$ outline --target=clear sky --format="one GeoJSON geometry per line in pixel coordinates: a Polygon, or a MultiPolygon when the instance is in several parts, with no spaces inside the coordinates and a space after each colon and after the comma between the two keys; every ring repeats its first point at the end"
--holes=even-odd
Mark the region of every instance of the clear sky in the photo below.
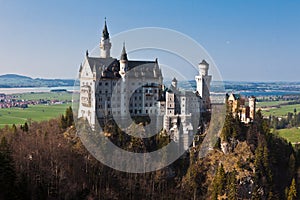
{"type": "Polygon", "coordinates": [[[194,39],[207,50],[219,68],[224,80],[261,81],[271,81],[275,80],[290,81],[300,81],[300,1],[254,0],[250,1],[232,0],[219,0],[161,1],[143,1],[137,0],[101,1],[97,0],[93,1],[66,0],[46,1],[0,0],[0,74],[15,73],[33,77],[52,78],[74,78],[77,74],[79,66],[83,59],[86,49],[93,49],[99,42],[103,26],[104,17],[107,17],[109,31],[111,35],[134,28],[149,27],[160,27],[173,29],[189,36],[194,39]]]}

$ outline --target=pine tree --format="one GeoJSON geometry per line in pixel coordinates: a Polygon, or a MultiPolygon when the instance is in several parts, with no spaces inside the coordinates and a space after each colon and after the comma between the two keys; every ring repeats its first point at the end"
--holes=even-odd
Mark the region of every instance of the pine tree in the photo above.
{"type": "Polygon", "coordinates": [[[27,123],[26,121],[23,127],[23,131],[28,132],[29,131],[29,127],[27,123]]]}
{"type": "Polygon", "coordinates": [[[296,185],[295,178],[293,178],[291,184],[289,188],[288,197],[287,195],[287,200],[296,200],[297,196],[296,185]]]}
{"type": "Polygon", "coordinates": [[[224,193],[225,186],[226,180],[226,174],[224,169],[223,164],[219,164],[221,165],[219,166],[215,177],[213,183],[213,195],[212,193],[213,199],[217,197],[219,195],[225,194],[224,193]]]}
{"type": "Polygon", "coordinates": [[[2,137],[0,144],[0,189],[1,187],[0,194],[0,198],[7,199],[15,199],[16,195],[15,194],[15,187],[16,173],[14,167],[14,163],[11,154],[10,148],[8,143],[5,137],[2,137]]]}
{"type": "Polygon", "coordinates": [[[67,122],[65,117],[63,116],[65,115],[61,115],[60,123],[60,127],[63,129],[66,129],[67,127],[67,122]]]}
{"type": "Polygon", "coordinates": [[[12,127],[12,132],[15,133],[17,132],[17,128],[15,124],[13,124],[12,127]]]}
{"type": "Polygon", "coordinates": [[[66,110],[65,116],[66,120],[67,126],[68,127],[72,126],[74,124],[74,120],[73,113],[71,106],[69,106],[66,110]]]}
{"type": "Polygon", "coordinates": [[[236,200],[237,198],[237,193],[236,180],[237,182],[236,177],[236,173],[237,173],[235,170],[229,174],[229,182],[227,186],[228,190],[228,200],[236,200]]]}

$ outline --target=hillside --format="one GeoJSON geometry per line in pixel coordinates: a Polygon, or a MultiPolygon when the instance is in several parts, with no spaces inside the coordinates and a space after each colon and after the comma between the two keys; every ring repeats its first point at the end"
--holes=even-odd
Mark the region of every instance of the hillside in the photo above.
{"type": "Polygon", "coordinates": [[[68,86],[74,86],[74,80],[72,79],[49,79],[37,78],[33,79],[33,78],[16,74],[6,74],[4,75],[0,75],[0,88],[5,88],[24,87],[49,87],[68,86]]]}
{"type": "MultiPolygon", "coordinates": [[[[200,144],[187,155],[182,157],[167,167],[157,171],[142,174],[126,173],[112,169],[95,160],[82,144],[76,134],[75,127],[62,123],[68,121],[68,116],[66,111],[66,118],[56,119],[39,123],[33,122],[26,129],[12,126],[0,130],[0,169],[2,169],[3,180],[0,185],[4,189],[0,193],[0,198],[4,196],[14,199],[53,199],[196,199],[289,199],[295,200],[297,196],[296,188],[299,180],[297,175],[299,167],[299,152],[284,140],[274,135],[269,133],[268,125],[258,112],[254,124],[244,125],[232,118],[227,117],[225,124],[235,128],[230,130],[225,127],[222,132],[221,139],[207,156],[203,157],[199,156],[200,144]],[[220,147],[226,137],[232,148],[224,154],[220,147]]],[[[106,129],[110,134],[109,139],[120,147],[133,152],[153,151],[153,145],[163,145],[170,139],[160,136],[145,140],[125,136],[122,132],[109,125],[106,129]]]]}

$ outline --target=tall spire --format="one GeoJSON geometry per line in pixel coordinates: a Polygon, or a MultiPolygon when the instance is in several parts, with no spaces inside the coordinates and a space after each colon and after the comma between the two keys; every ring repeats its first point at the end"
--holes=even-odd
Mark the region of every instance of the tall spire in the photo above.
{"type": "Polygon", "coordinates": [[[106,17],[105,19],[105,23],[104,27],[103,32],[100,43],[100,57],[103,58],[108,58],[110,57],[110,53],[111,45],[108,31],[106,21],[106,17]]]}
{"type": "Polygon", "coordinates": [[[123,47],[120,60],[126,60],[127,61],[128,60],[126,51],[125,46],[125,42],[123,42],[123,47]]]}
{"type": "Polygon", "coordinates": [[[106,20],[106,16],[105,18],[105,23],[102,36],[103,36],[104,40],[109,39],[109,33],[107,27],[106,20]]]}

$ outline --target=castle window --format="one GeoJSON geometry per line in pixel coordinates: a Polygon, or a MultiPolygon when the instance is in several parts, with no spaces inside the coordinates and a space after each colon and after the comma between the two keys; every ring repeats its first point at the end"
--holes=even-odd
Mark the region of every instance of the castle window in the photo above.
{"type": "Polygon", "coordinates": [[[110,108],[110,104],[108,104],[107,107],[110,108]]]}
{"type": "Polygon", "coordinates": [[[142,99],[140,95],[139,98],[140,101],[142,99]]]}
{"type": "Polygon", "coordinates": [[[150,107],[152,107],[152,104],[150,102],[150,107]]]}
{"type": "Polygon", "coordinates": [[[101,92],[103,91],[99,90],[99,94],[103,93],[101,92]]]}
{"type": "Polygon", "coordinates": [[[99,86],[102,86],[102,82],[99,82],[99,86]]]}
{"type": "Polygon", "coordinates": [[[145,107],[148,107],[148,104],[146,102],[145,107]]]}
{"type": "Polygon", "coordinates": [[[109,85],[108,84],[108,82],[105,82],[105,86],[109,85]]]}
{"type": "Polygon", "coordinates": [[[146,113],[148,113],[148,110],[146,110],[146,113]]]}
{"type": "Polygon", "coordinates": [[[105,93],[107,94],[108,92],[106,89],[105,93]]]}

